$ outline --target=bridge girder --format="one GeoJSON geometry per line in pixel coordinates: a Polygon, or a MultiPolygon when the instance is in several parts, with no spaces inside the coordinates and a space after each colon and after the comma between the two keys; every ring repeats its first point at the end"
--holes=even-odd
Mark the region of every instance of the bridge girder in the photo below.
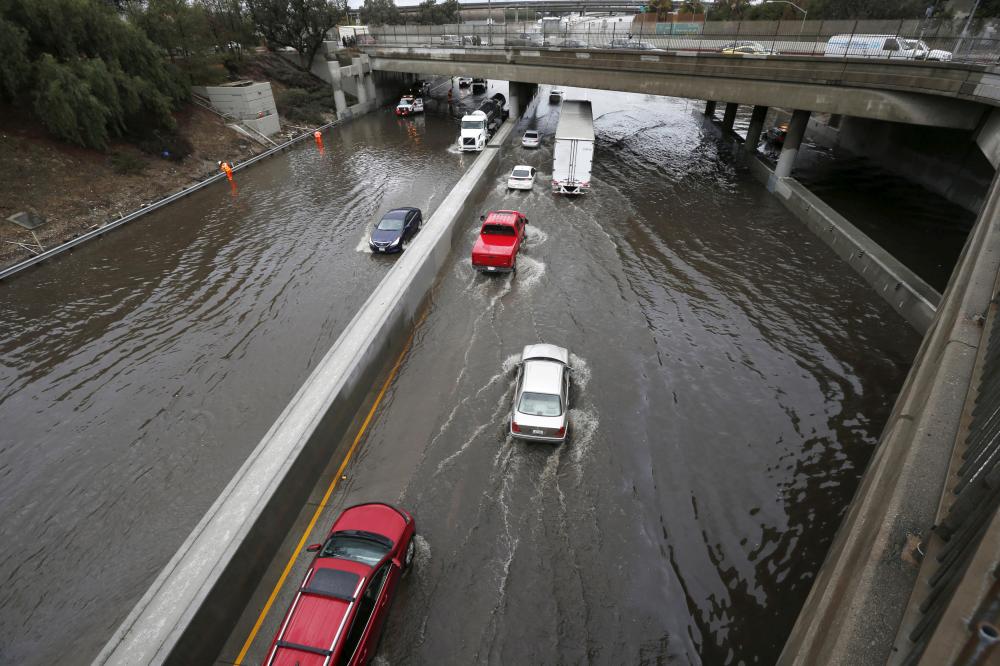
{"type": "Polygon", "coordinates": [[[959,98],[958,92],[968,87],[967,72],[950,72],[936,64],[908,65],[906,70],[894,71],[896,64],[845,63],[814,58],[776,58],[747,61],[719,56],[654,56],[595,51],[547,50],[479,50],[466,52],[431,48],[376,47],[369,50],[373,69],[448,76],[464,75],[530,83],[589,88],[805,110],[920,125],[971,130],[979,125],[987,106],[979,101],[959,98]]]}

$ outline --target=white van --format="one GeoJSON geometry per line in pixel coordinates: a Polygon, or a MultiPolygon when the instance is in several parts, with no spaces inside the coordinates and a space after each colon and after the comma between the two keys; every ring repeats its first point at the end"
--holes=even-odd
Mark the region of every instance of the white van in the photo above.
{"type": "Polygon", "coordinates": [[[936,49],[930,49],[927,44],[920,40],[905,38],[897,35],[851,34],[830,36],[824,50],[824,56],[833,57],[852,57],[942,61],[951,61],[952,52],[936,49]]]}

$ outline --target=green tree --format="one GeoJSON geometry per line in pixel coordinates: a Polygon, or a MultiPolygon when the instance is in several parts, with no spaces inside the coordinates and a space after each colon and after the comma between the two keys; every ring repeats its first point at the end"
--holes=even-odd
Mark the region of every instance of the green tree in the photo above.
{"type": "Polygon", "coordinates": [[[31,64],[28,58],[28,44],[27,33],[18,26],[0,17],[0,98],[12,99],[31,74],[31,64]]]}
{"type": "Polygon", "coordinates": [[[402,16],[399,10],[393,0],[364,0],[364,3],[360,10],[360,19],[363,24],[372,25],[398,25],[403,23],[402,16]]]}
{"type": "Polygon", "coordinates": [[[417,22],[423,24],[451,24],[459,22],[459,15],[460,5],[458,0],[447,0],[439,5],[435,0],[425,0],[419,4],[419,10],[417,22]]]}
{"type": "Polygon", "coordinates": [[[750,0],[718,0],[713,7],[709,14],[709,20],[742,20],[745,14],[750,7],[750,0]]]}
{"type": "Polygon", "coordinates": [[[837,20],[904,19],[923,18],[929,0],[811,0],[806,8],[809,12],[809,18],[837,20]]]}
{"type": "Polygon", "coordinates": [[[238,58],[242,58],[244,49],[256,43],[255,28],[249,12],[241,0],[197,0],[203,9],[207,22],[207,29],[212,38],[213,47],[217,50],[224,50],[235,54],[238,58]]]}
{"type": "Polygon", "coordinates": [[[680,6],[680,13],[687,14],[701,14],[705,13],[705,8],[702,0],[684,0],[680,6]]]}
{"type": "Polygon", "coordinates": [[[327,32],[347,15],[347,0],[247,0],[247,5],[255,26],[264,37],[269,48],[282,47],[290,47],[298,51],[303,67],[309,67],[322,44],[326,39],[327,32]]]}
{"type": "Polygon", "coordinates": [[[144,7],[132,5],[129,11],[131,19],[145,32],[152,42],[163,48],[173,62],[178,55],[185,58],[203,55],[211,42],[208,18],[203,5],[191,5],[185,0],[149,0],[144,7]]]}
{"type": "Polygon", "coordinates": [[[3,13],[0,19],[0,94],[19,108],[29,109],[56,137],[85,146],[103,149],[112,136],[141,136],[149,132],[173,127],[172,109],[189,95],[185,78],[165,62],[160,51],[138,28],[122,19],[111,5],[101,0],[3,0],[3,13]]]}
{"type": "Polygon", "coordinates": [[[649,0],[646,6],[646,13],[654,14],[657,18],[664,17],[672,11],[673,5],[671,0],[649,0]]]}

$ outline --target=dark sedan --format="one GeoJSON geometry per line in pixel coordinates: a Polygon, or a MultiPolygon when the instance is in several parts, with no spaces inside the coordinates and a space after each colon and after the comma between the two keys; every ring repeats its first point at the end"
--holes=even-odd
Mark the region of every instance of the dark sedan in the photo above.
{"type": "Polygon", "coordinates": [[[417,208],[398,208],[386,212],[370,234],[369,245],[372,252],[381,253],[402,252],[405,245],[422,226],[422,212],[417,208]]]}

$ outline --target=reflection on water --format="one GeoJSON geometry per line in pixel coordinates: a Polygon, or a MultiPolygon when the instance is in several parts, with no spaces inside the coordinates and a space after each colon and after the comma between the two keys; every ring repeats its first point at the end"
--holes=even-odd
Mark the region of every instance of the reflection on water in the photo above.
{"type": "Polygon", "coordinates": [[[977,216],[914,183],[884,171],[868,159],[807,145],[796,165],[795,177],[833,208],[937,290],[943,292],[977,216]]]}

